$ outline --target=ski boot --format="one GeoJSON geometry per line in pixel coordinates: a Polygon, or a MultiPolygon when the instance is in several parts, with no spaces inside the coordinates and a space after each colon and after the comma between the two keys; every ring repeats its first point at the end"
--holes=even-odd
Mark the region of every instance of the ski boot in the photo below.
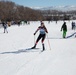
{"type": "Polygon", "coordinates": [[[36,43],[35,45],[30,49],[35,49],[36,47],[36,43]]]}
{"type": "Polygon", "coordinates": [[[45,48],[44,43],[43,45],[42,43],[43,50],[44,52],[45,48]]]}

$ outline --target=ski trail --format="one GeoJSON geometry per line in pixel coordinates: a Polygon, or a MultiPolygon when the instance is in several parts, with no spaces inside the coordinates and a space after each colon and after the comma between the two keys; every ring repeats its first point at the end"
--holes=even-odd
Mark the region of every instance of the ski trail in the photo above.
{"type": "Polygon", "coordinates": [[[67,38],[73,37],[76,33],[75,31],[74,33],[66,37],[67,38]]]}
{"type": "MultiPolygon", "coordinates": [[[[14,70],[14,73],[18,72],[22,68],[26,65],[33,60],[36,59],[37,56],[40,54],[36,52],[33,53],[33,52],[30,52],[29,54],[27,53],[24,54],[22,53],[22,54],[14,54],[15,55],[11,54],[6,57],[6,58],[3,59],[3,60],[0,60],[1,61],[1,63],[5,62],[5,64],[2,64],[2,65],[8,65],[8,69],[10,67],[13,65],[13,67],[10,69],[10,72],[8,72],[9,70],[7,70],[7,72],[5,72],[6,73],[5,75],[9,75],[10,74],[11,75],[11,73],[13,73],[14,70]],[[13,61],[16,59],[18,60],[18,62],[13,61]],[[31,55],[31,57],[29,55],[31,55]],[[13,67],[15,67],[14,69],[13,67]],[[16,58],[19,57],[19,58],[16,58]],[[8,74],[8,73],[10,73],[8,74]],[[22,57],[21,57],[22,56],[22,57]],[[24,58],[24,59],[23,58],[24,58]],[[27,59],[28,58],[28,59],[27,59]],[[23,59],[23,60],[22,60],[23,59]],[[6,60],[6,61],[5,61],[6,60]],[[20,60],[21,60],[21,61],[20,60]],[[8,64],[9,64],[9,65],[8,64]]],[[[6,69],[6,67],[5,68],[6,69]]],[[[1,70],[2,71],[2,70],[1,70]]],[[[14,74],[13,75],[14,75],[14,74]]]]}
{"type": "MultiPolygon", "coordinates": [[[[17,67],[15,74],[15,75],[19,75],[20,72],[25,70],[28,64],[29,64],[33,61],[38,58],[40,54],[39,55],[39,51],[38,53],[32,53],[35,55],[33,56],[27,60],[22,63],[24,64],[21,64],[21,65],[17,67]],[[24,69],[24,67],[25,67],[25,68],[24,69]]],[[[27,72],[29,73],[31,72],[27,72]]],[[[27,75],[27,74],[26,73],[26,75],[27,75]]],[[[30,75],[31,74],[29,74],[29,75],[30,75]]]]}
{"type": "MultiPolygon", "coordinates": [[[[73,37],[76,33],[75,31],[73,34],[72,32],[72,34],[67,36],[65,39],[67,39],[73,37]]],[[[53,37],[49,37],[45,39],[63,39],[65,38],[61,38],[59,37],[60,38],[53,37]]]]}
{"type": "Polygon", "coordinates": [[[46,58],[46,61],[50,55],[50,52],[51,51],[45,51],[43,52],[40,54],[39,54],[35,57],[28,61],[26,62],[28,63],[25,63],[20,67],[19,68],[15,74],[13,75],[26,75],[24,74],[29,75],[34,75],[35,70],[37,67],[37,63],[39,65],[38,61],[41,61],[39,60],[41,57],[45,57],[45,56],[47,53],[48,52],[49,54],[46,58]],[[32,63],[32,67],[31,65],[32,63]],[[29,69],[29,73],[28,71],[29,69]]]}

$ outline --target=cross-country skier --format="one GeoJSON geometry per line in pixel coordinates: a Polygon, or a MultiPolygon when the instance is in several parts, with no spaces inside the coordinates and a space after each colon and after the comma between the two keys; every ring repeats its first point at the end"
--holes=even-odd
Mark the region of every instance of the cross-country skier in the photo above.
{"type": "Polygon", "coordinates": [[[66,22],[64,22],[61,28],[61,32],[63,29],[63,38],[67,37],[66,36],[67,28],[66,22]]]}
{"type": "Polygon", "coordinates": [[[45,50],[44,42],[46,35],[46,33],[48,33],[47,29],[44,24],[45,23],[41,22],[41,27],[40,25],[36,31],[35,30],[34,36],[38,31],[39,29],[40,33],[35,43],[35,44],[32,48],[32,49],[36,48],[36,46],[39,40],[42,39],[41,41],[42,43],[43,50],[45,50]]]}

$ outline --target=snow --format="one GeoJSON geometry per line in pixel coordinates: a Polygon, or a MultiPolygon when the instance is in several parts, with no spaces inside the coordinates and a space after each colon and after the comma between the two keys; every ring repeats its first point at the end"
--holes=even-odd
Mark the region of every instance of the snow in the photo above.
{"type": "Polygon", "coordinates": [[[61,6],[57,6],[45,7],[29,7],[36,10],[56,10],[65,12],[68,11],[75,11],[76,9],[76,5],[68,5],[64,6],[65,5],[61,6]]]}
{"type": "MultiPolygon", "coordinates": [[[[60,30],[63,23],[63,21],[58,21],[58,23],[54,22],[54,21],[49,23],[46,21],[44,22],[47,28],[49,33],[48,33],[44,42],[45,44],[46,49],[45,51],[41,53],[40,51],[42,50],[42,45],[40,40],[37,46],[37,48],[41,48],[40,49],[32,50],[27,50],[27,48],[29,48],[33,46],[34,44],[34,42],[38,36],[39,32],[34,36],[33,34],[37,28],[40,24],[39,20],[34,22],[32,21],[31,20],[30,25],[21,25],[20,27],[16,25],[9,27],[8,28],[8,33],[3,33],[3,28],[0,28],[0,75],[76,75],[76,40],[75,35],[69,38],[65,39],[62,38],[62,32],[60,30]],[[50,49],[51,46],[51,51],[50,49]],[[50,44],[50,48],[49,46],[50,44]]],[[[68,36],[76,32],[75,30],[71,30],[71,21],[66,21],[68,29],[67,33],[67,37],[68,36]]]]}

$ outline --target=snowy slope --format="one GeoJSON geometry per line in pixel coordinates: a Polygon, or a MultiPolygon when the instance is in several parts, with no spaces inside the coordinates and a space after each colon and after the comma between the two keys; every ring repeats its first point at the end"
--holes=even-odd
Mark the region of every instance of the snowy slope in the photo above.
{"type": "MultiPolygon", "coordinates": [[[[39,21],[35,22],[31,22],[30,25],[23,25],[19,27],[18,26],[14,26],[8,27],[8,32],[10,33],[5,33],[4,35],[3,30],[3,28],[0,29],[0,75],[76,75],[76,38],[73,36],[67,39],[59,39],[62,38],[62,31],[61,33],[60,29],[63,23],[64,22],[60,21],[56,24],[55,22],[51,22],[49,23],[46,21],[44,22],[49,32],[48,34],[48,38],[47,35],[45,40],[44,44],[45,42],[46,51],[45,51],[41,53],[40,52],[42,49],[41,41],[38,43],[37,48],[41,48],[40,49],[32,50],[27,50],[27,48],[29,48],[33,46],[34,45],[34,37],[35,39],[35,41],[39,33],[37,33],[35,37],[33,36],[33,34],[37,28],[40,24],[40,22],[39,21]],[[48,40],[50,42],[51,50],[49,48],[48,40]]],[[[68,28],[67,36],[71,35],[72,34],[76,32],[72,30],[71,29],[71,22],[67,21],[66,20],[68,28]]]]}
{"type": "Polygon", "coordinates": [[[76,6],[72,5],[71,6],[67,5],[69,6],[57,6],[45,7],[29,7],[36,10],[52,10],[65,11],[75,11],[76,10],[76,6]]]}

